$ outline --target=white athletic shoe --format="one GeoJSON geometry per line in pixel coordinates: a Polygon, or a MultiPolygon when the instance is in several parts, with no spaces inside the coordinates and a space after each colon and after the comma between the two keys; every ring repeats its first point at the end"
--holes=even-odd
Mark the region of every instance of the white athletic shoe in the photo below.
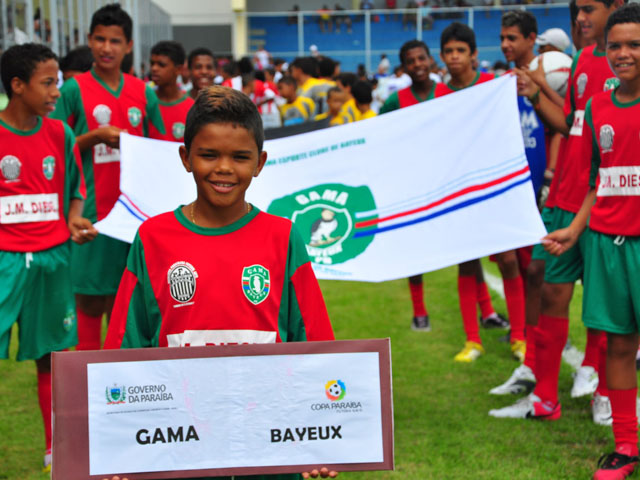
{"type": "Polygon", "coordinates": [[[592,409],[592,416],[594,423],[604,426],[612,426],[612,415],[611,404],[609,398],[596,393],[593,398],[591,407],[592,409]]]}
{"type": "Polygon", "coordinates": [[[501,395],[529,393],[532,391],[536,383],[536,379],[532,370],[526,365],[522,364],[515,369],[509,379],[504,383],[490,390],[489,393],[495,395],[501,395]]]}
{"type": "Polygon", "coordinates": [[[43,461],[43,467],[42,469],[43,473],[47,473],[51,472],[52,456],[51,450],[50,449],[45,452],[45,453],[43,461]]]}
{"type": "Polygon", "coordinates": [[[536,395],[532,393],[518,400],[515,404],[499,409],[490,410],[488,415],[498,418],[534,418],[546,420],[556,420],[560,418],[561,414],[561,407],[559,403],[553,405],[546,401],[544,402],[536,395]]]}
{"type": "Polygon", "coordinates": [[[592,366],[580,366],[575,373],[574,383],[571,392],[571,397],[574,398],[593,394],[598,386],[599,380],[597,371],[592,366]]]}

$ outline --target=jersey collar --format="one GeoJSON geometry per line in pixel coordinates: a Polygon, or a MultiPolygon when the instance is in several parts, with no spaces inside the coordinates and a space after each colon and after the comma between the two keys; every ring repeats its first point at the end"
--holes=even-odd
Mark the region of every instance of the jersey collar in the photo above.
{"type": "Polygon", "coordinates": [[[251,211],[235,222],[224,227],[216,228],[209,228],[196,225],[187,218],[182,211],[182,205],[174,210],[174,214],[179,223],[192,232],[203,235],[214,236],[229,234],[247,225],[260,211],[256,206],[252,204],[251,211]]]}
{"type": "Polygon", "coordinates": [[[13,133],[22,136],[28,136],[36,133],[40,130],[43,121],[41,116],[37,116],[37,123],[35,127],[29,130],[20,130],[13,127],[8,124],[0,119],[0,125],[8,130],[13,133]]]}
{"type": "Polygon", "coordinates": [[[166,102],[159,99],[158,100],[159,105],[164,106],[173,106],[183,102],[184,101],[189,97],[188,93],[184,93],[184,95],[180,98],[171,102],[166,102]]]}
{"type": "Polygon", "coordinates": [[[115,97],[118,98],[123,87],[124,81],[124,77],[122,73],[120,73],[120,77],[118,89],[114,90],[105,83],[103,79],[99,77],[95,71],[93,66],[90,71],[95,80],[104,88],[111,94],[115,97]]]}

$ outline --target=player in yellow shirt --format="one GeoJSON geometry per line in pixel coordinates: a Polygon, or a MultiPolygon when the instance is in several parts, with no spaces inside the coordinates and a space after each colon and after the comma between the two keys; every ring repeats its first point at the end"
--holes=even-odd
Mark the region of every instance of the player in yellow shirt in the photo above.
{"type": "Polygon", "coordinates": [[[296,81],[291,76],[284,76],[278,83],[278,89],[281,96],[288,102],[280,107],[280,111],[283,123],[283,126],[287,126],[305,122],[315,117],[315,104],[313,100],[305,96],[299,96],[296,92],[296,81]]]}

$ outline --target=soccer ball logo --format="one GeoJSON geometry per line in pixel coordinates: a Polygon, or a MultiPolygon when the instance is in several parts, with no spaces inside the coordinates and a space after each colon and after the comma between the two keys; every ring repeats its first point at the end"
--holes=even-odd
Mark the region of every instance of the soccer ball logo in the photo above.
{"type": "Polygon", "coordinates": [[[341,380],[331,380],[326,383],[325,387],[325,391],[327,398],[331,401],[337,401],[341,400],[345,397],[346,393],[346,388],[344,382],[341,380]]]}

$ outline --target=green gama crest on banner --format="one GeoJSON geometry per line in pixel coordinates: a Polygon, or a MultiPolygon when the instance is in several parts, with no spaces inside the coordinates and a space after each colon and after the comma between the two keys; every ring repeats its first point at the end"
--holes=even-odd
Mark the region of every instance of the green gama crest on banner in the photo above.
{"type": "Polygon", "coordinates": [[[363,229],[358,228],[356,223],[377,218],[377,214],[356,218],[356,214],[376,210],[376,205],[372,193],[367,186],[354,187],[341,184],[322,184],[276,199],[269,206],[266,212],[291,219],[295,224],[303,239],[312,262],[317,264],[330,265],[342,263],[352,259],[363,253],[373,240],[373,235],[353,239],[355,232],[363,229]]]}

